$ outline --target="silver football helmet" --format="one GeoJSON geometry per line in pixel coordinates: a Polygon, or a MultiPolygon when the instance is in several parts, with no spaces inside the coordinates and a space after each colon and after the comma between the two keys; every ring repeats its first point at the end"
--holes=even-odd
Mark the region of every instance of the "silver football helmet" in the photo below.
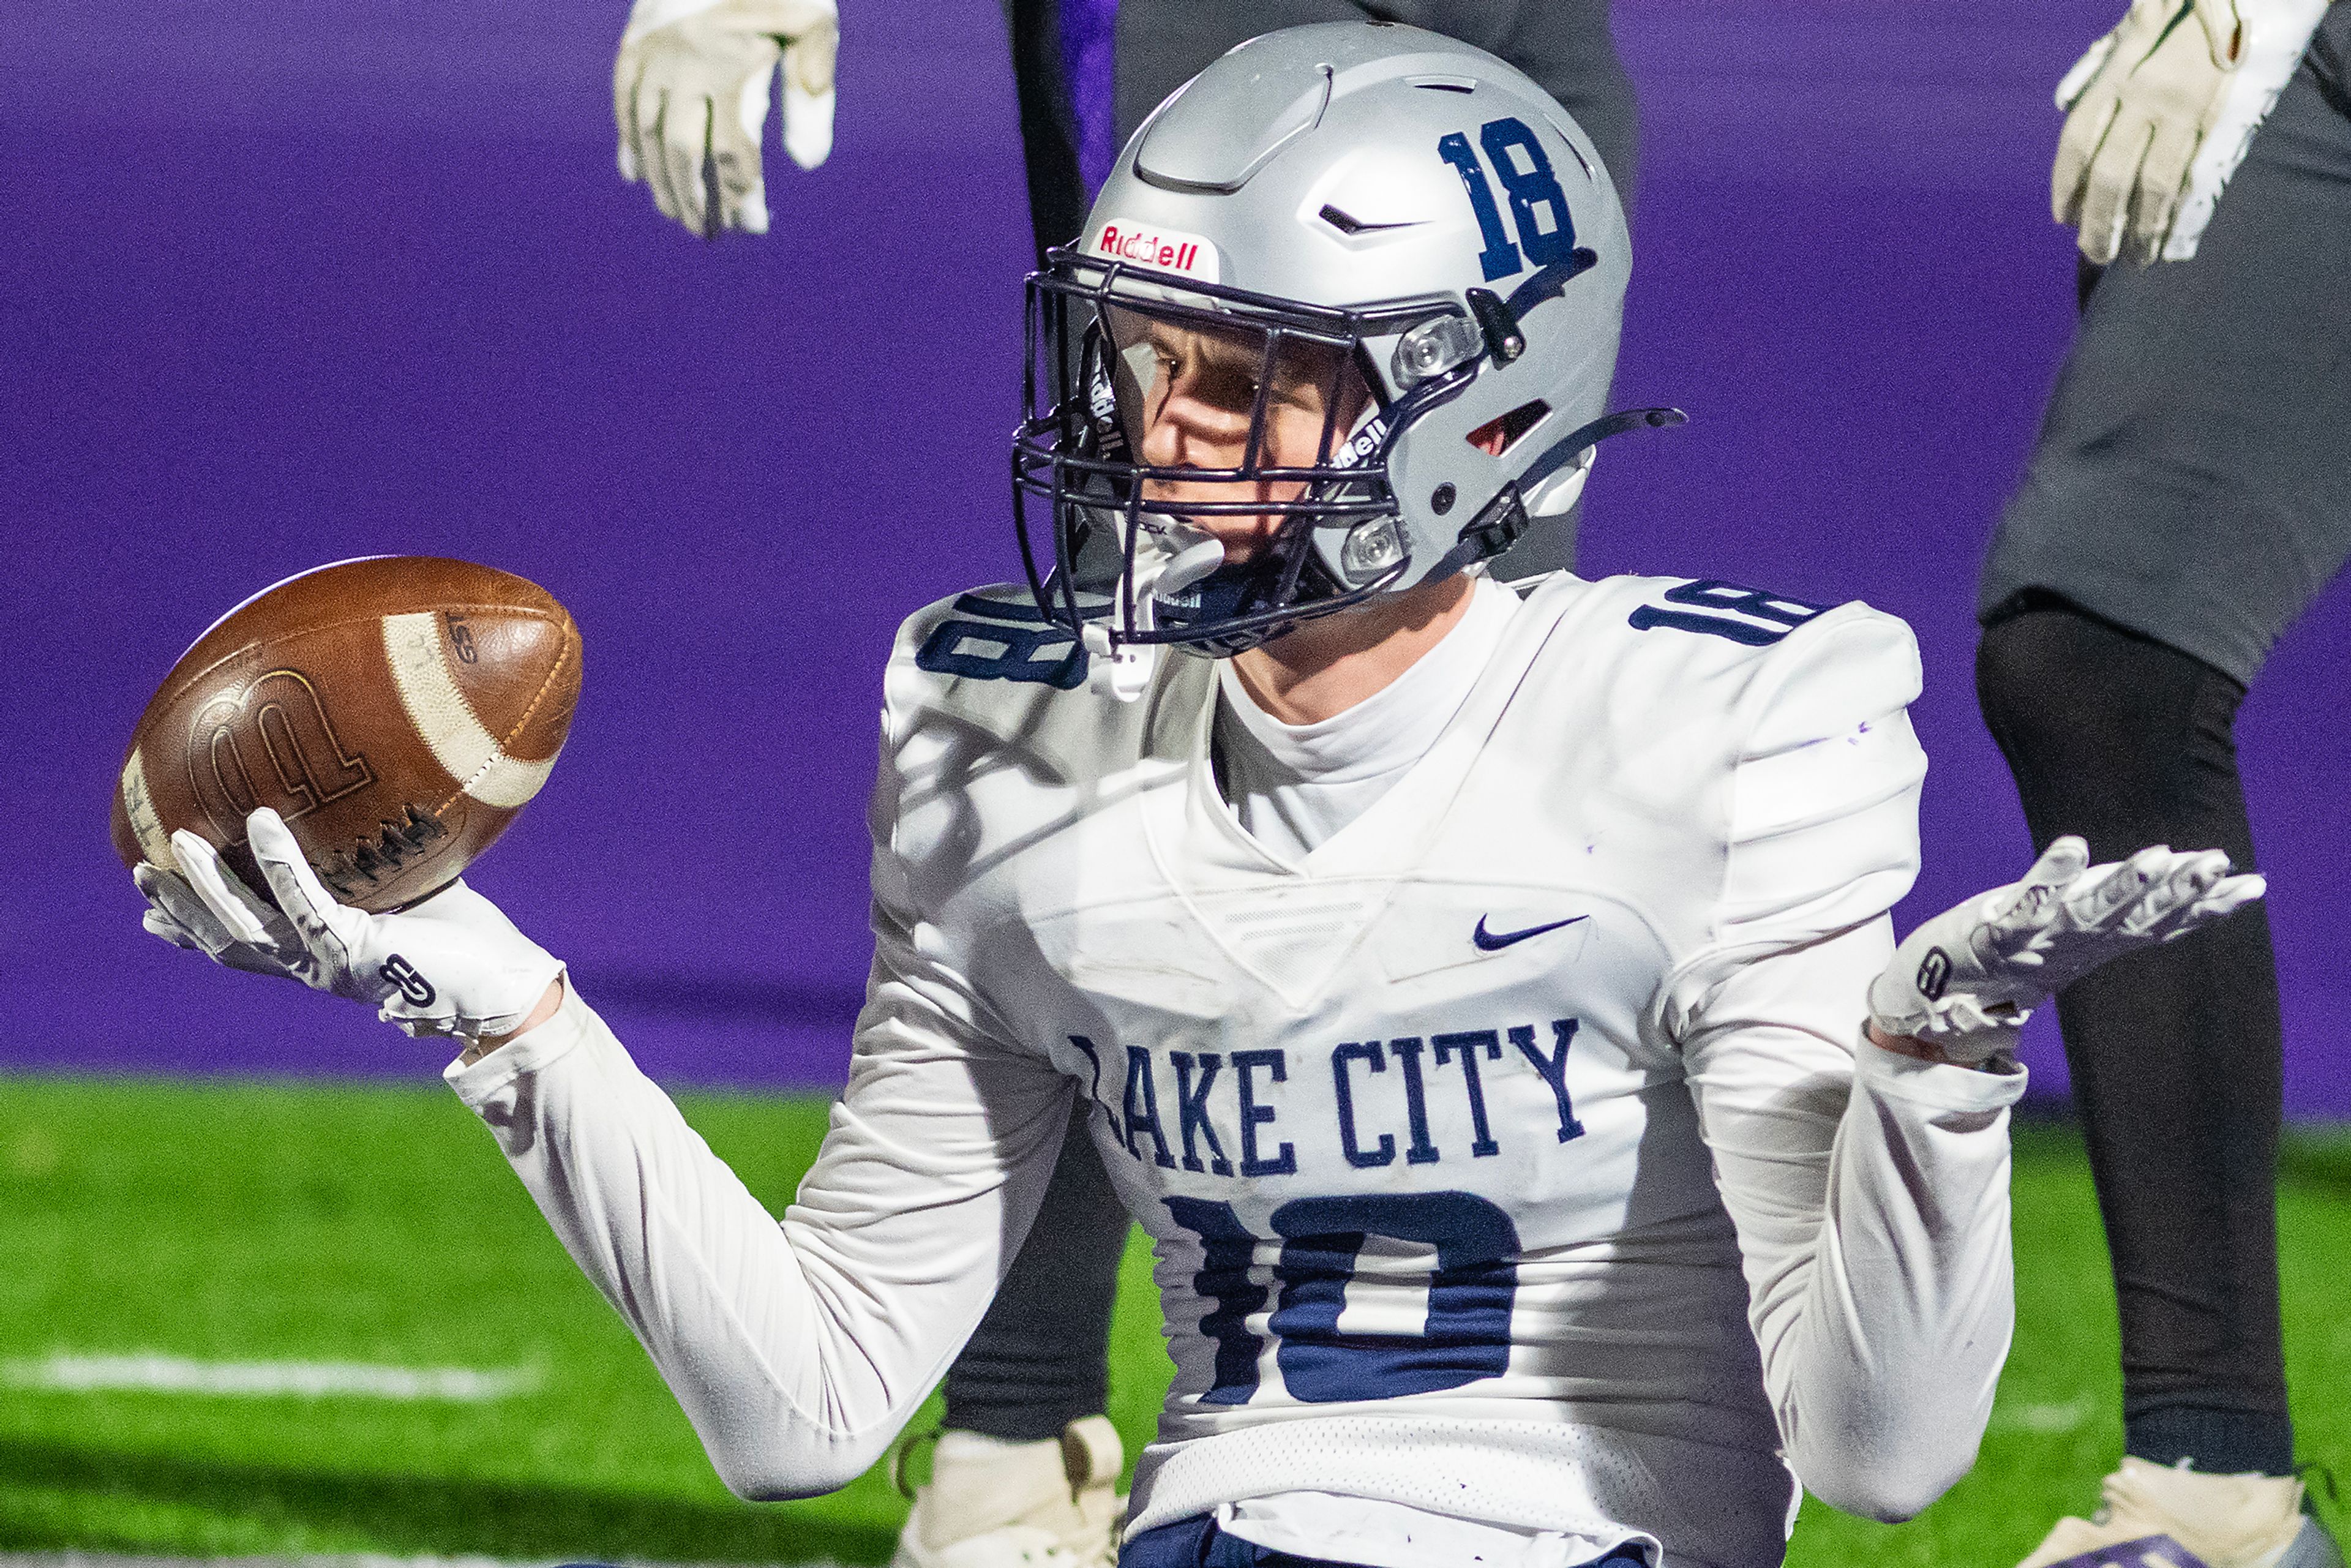
{"type": "Polygon", "coordinates": [[[1229,655],[1325,614],[1473,567],[1510,546],[1534,518],[1567,511],[1583,486],[1597,441],[1624,428],[1679,422],[1671,409],[1606,415],[1630,259],[1624,210],[1589,137],[1538,85],[1499,59],[1443,36],[1395,24],[1347,22],[1291,28],[1239,45],[1164,103],[1130,141],[1078,239],[1029,280],[1024,420],[1015,437],[1014,493],[1023,557],[1042,612],[1082,640],[1124,695],[1141,690],[1157,644],[1229,655]],[[1253,402],[1240,463],[1217,469],[1145,461],[1145,397],[1169,330],[1213,335],[1225,355],[1249,360],[1253,402]],[[1269,453],[1275,388],[1315,382],[1321,430],[1310,461],[1269,453]],[[1212,512],[1278,517],[1269,543],[1231,565],[1196,519],[1212,512]],[[1050,552],[1039,548],[1031,516],[1050,509],[1050,552]]]}

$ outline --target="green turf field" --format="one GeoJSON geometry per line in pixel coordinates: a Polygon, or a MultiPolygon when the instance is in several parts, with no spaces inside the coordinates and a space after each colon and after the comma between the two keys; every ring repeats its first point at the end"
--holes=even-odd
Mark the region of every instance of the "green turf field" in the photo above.
{"type": "MultiPolygon", "coordinates": [[[[0,1078],[0,1368],[19,1368],[17,1386],[0,1382],[0,1552],[67,1548],[207,1555],[297,1552],[869,1564],[884,1561],[904,1505],[879,1473],[822,1501],[757,1508],[730,1499],[637,1346],[557,1246],[477,1124],[439,1086],[214,1085],[0,1078]],[[514,1371],[538,1379],[535,1391],[478,1403],[169,1392],[74,1392],[21,1385],[21,1368],[57,1355],[151,1353],[216,1363],[288,1360],[514,1371]]],[[[2022,1331],[1979,1470],[1918,1522],[1880,1528],[1807,1507],[1791,1558],[1797,1564],[2011,1564],[2060,1510],[2085,1508],[2120,1445],[2113,1307],[2079,1144],[2062,1128],[2028,1127],[2020,1134],[2016,1194],[2022,1331]]],[[[2282,1200],[2289,1343],[2304,1456],[2351,1469],[2351,1327],[2333,1263],[2351,1254],[2351,1133],[2296,1134],[2285,1162],[2282,1200]]],[[[811,1099],[694,1096],[686,1113],[764,1198],[779,1207],[814,1149],[824,1105],[811,1099]]],[[[1113,1416],[1134,1448],[1145,1435],[1167,1373],[1143,1255],[1130,1253],[1116,1332],[1113,1416]]]]}

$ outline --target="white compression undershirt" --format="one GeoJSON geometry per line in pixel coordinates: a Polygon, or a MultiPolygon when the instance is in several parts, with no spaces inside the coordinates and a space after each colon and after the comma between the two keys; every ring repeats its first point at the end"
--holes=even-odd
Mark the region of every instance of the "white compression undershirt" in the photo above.
{"type": "Polygon", "coordinates": [[[1243,830],[1265,848],[1288,860],[1302,859],[1372,806],[1427,751],[1469,695],[1521,603],[1516,592],[1482,576],[1475,583],[1469,606],[1458,622],[1395,681],[1368,698],[1324,721],[1291,726],[1267,714],[1248,693],[1228,660],[1219,664],[1221,686],[1215,736],[1224,791],[1243,830]]]}
{"type": "MultiPolygon", "coordinates": [[[[1394,682],[1365,700],[1324,721],[1294,727],[1267,714],[1247,692],[1228,660],[1218,668],[1223,691],[1216,722],[1219,770],[1228,800],[1244,831],[1280,858],[1301,860],[1367,810],[1423,757],[1467,700],[1521,603],[1517,592],[1480,577],[1462,619],[1394,682]]],[[[1395,1501],[1285,1491],[1217,1508],[1218,1528],[1269,1549],[1384,1568],[1557,1568],[1590,1560],[1607,1543],[1439,1515],[1395,1501]]]]}

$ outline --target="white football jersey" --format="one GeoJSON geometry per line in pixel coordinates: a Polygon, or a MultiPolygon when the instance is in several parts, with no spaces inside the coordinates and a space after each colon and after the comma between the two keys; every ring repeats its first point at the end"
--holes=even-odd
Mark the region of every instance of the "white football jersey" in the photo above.
{"type": "Polygon", "coordinates": [[[1789,1461],[1832,1500],[1892,1512],[1884,1476],[1933,1496],[1971,1460],[2010,1330],[2003,1115],[2022,1080],[1912,1061],[1860,1043],[1865,987],[1892,951],[1885,913],[1914,880],[1922,758],[1905,715],[1920,676],[1907,628],[1857,603],[1826,610],[1710,581],[1559,577],[1532,592],[1436,745],[1369,809],[1301,860],[1274,856],[1243,832],[1215,783],[1215,665],[1172,657],[1142,701],[1117,704],[1087,689],[1083,657],[1017,589],[963,594],[910,620],[886,674],[883,759],[873,808],[876,967],[849,1085],[823,1153],[774,1242],[582,1006],[455,1078],[491,1123],[573,1252],[638,1330],[730,1479],[760,1495],[803,1492],[888,1440],[975,1324],[1041,1196],[1071,1090],[1123,1198],[1153,1237],[1176,1381],[1135,1479],[1131,1531],[1274,1493],[1336,1493],[1594,1542],[1660,1542],[1669,1563],[1775,1563],[1795,1501],[1789,1461]]]}

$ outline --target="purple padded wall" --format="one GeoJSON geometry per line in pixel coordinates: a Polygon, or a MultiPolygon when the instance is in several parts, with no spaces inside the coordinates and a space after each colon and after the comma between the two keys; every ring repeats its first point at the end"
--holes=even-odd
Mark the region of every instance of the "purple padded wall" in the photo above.
{"type": "MultiPolygon", "coordinates": [[[[10,208],[0,250],[0,478],[16,678],[0,688],[11,862],[0,893],[0,1065],[422,1073],[442,1060],[345,1006],[208,967],[145,937],[103,824],[128,725],[177,652],[227,604],[287,571],[350,554],[421,550],[476,558],[540,580],[571,604],[588,637],[587,699],[548,791],[473,879],[559,954],[653,1071],[681,1080],[837,1082],[864,963],[862,799],[872,772],[878,665],[899,616],[935,595],[1017,573],[1003,494],[1026,240],[1001,26],[991,0],[897,0],[888,15],[851,6],[837,154],[816,174],[776,168],[773,235],[707,246],[676,231],[612,173],[606,72],[621,17],[531,0],[183,7],[131,0],[95,12],[53,7],[26,23],[0,130],[10,208]]],[[[1970,695],[1972,570],[2070,329],[2068,241],[2044,215],[2049,85],[2111,7],[2028,0],[1924,13],[1897,0],[1627,0],[1618,29],[1643,93],[1649,155],[1620,398],[1688,407],[1688,430],[1616,444],[1592,487],[1586,568],[1719,574],[1813,599],[1861,596],[1913,622],[1927,653],[1928,871],[1906,920],[2022,868],[2021,820],[1970,695]]],[[[2330,1030],[2331,954],[2345,934],[2321,892],[2347,851],[2336,783],[2351,751],[2317,697],[2351,647],[2337,593],[2285,647],[2242,724],[2286,972],[2290,1100],[2301,1112],[2351,1113],[2330,1030]]],[[[2034,1064],[2051,1088],[2063,1068],[2044,1034],[2034,1064]]]]}

